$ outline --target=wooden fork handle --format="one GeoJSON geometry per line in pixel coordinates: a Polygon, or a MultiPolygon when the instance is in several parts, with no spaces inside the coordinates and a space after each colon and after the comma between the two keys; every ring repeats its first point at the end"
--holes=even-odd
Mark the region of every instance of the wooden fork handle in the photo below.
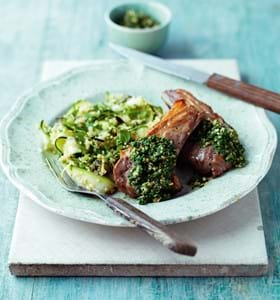
{"type": "Polygon", "coordinates": [[[206,84],[209,87],[243,100],[256,105],[275,112],[280,114],[280,94],[276,93],[239,81],[217,74],[212,74],[209,78],[206,84]]]}
{"type": "Polygon", "coordinates": [[[127,202],[121,199],[108,196],[102,196],[103,199],[108,207],[110,207],[112,210],[126,219],[130,222],[143,230],[155,239],[160,242],[171,250],[177,253],[192,256],[196,255],[197,248],[189,243],[183,240],[176,236],[176,234],[167,227],[159,222],[153,219],[138,209],[127,202]]]}

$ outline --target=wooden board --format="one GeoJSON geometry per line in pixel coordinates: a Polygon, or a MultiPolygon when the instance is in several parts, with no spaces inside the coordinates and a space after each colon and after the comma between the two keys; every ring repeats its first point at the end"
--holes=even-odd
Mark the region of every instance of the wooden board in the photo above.
{"type": "MultiPolygon", "coordinates": [[[[172,253],[137,229],[131,228],[112,228],[76,221],[53,214],[40,207],[27,198],[21,196],[18,209],[9,261],[10,270],[12,274],[20,276],[163,276],[258,276],[266,273],[268,264],[258,198],[256,190],[237,203],[211,216],[190,222],[172,226],[182,235],[190,236],[198,245],[198,255],[194,258],[189,258],[172,253]]],[[[188,61],[187,63],[205,70],[218,71],[228,76],[238,78],[238,69],[235,61],[230,60],[224,61],[188,61]]],[[[81,62],[53,62],[45,64],[44,79],[45,79],[81,62]]]]}

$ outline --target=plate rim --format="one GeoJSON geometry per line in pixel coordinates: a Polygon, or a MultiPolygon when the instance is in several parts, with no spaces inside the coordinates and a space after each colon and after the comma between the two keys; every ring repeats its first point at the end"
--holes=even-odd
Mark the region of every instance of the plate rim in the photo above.
{"type": "MultiPolygon", "coordinates": [[[[69,77],[78,74],[96,67],[99,63],[93,62],[84,65],[75,67],[56,76],[48,80],[39,83],[30,88],[16,99],[12,106],[2,119],[0,123],[0,165],[5,174],[12,183],[17,189],[39,205],[50,211],[63,216],[78,220],[106,226],[119,227],[134,227],[136,226],[121,218],[119,222],[113,222],[103,221],[100,217],[96,217],[95,220],[86,217],[84,218],[73,213],[64,211],[48,205],[41,201],[40,197],[46,197],[40,191],[28,186],[27,184],[22,182],[19,177],[15,174],[13,164],[9,161],[10,145],[7,133],[9,126],[20,113],[24,107],[29,98],[38,91],[65,80],[69,77]]],[[[255,105],[255,110],[259,120],[268,134],[268,146],[265,151],[268,153],[266,161],[262,161],[261,168],[262,172],[248,188],[242,192],[234,195],[227,201],[218,207],[203,214],[198,214],[194,217],[187,216],[176,219],[169,218],[164,220],[158,220],[164,224],[175,224],[201,218],[215,213],[234,203],[245,196],[258,186],[260,182],[268,172],[271,166],[277,145],[277,135],[276,130],[271,121],[268,117],[263,108],[257,107],[255,105]]],[[[110,63],[121,64],[127,61],[123,59],[119,60],[102,61],[102,64],[110,63]]]]}

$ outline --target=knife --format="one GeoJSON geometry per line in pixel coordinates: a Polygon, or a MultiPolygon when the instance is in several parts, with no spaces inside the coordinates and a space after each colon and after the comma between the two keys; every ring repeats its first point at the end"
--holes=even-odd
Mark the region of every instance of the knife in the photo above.
{"type": "Polygon", "coordinates": [[[239,81],[215,73],[211,74],[206,73],[187,66],[179,65],[149,54],[144,53],[136,50],[110,43],[110,47],[117,52],[126,58],[133,59],[142,63],[147,66],[160,71],[202,84],[204,84],[211,88],[253,104],[275,112],[280,114],[280,94],[267,90],[239,81]]]}

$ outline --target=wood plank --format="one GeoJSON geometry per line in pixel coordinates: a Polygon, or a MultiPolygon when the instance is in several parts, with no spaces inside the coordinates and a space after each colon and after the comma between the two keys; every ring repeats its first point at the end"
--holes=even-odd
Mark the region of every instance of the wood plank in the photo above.
{"type": "Polygon", "coordinates": [[[158,277],[188,277],[231,276],[244,276],[248,277],[251,276],[255,277],[265,275],[268,269],[266,264],[258,264],[248,267],[248,265],[219,265],[215,264],[209,265],[159,265],[120,265],[122,264],[115,265],[101,264],[97,265],[87,264],[74,264],[70,265],[52,264],[10,264],[10,273],[17,276],[85,276],[98,276],[109,277],[113,276],[126,277],[151,277],[149,276],[158,277]]]}

